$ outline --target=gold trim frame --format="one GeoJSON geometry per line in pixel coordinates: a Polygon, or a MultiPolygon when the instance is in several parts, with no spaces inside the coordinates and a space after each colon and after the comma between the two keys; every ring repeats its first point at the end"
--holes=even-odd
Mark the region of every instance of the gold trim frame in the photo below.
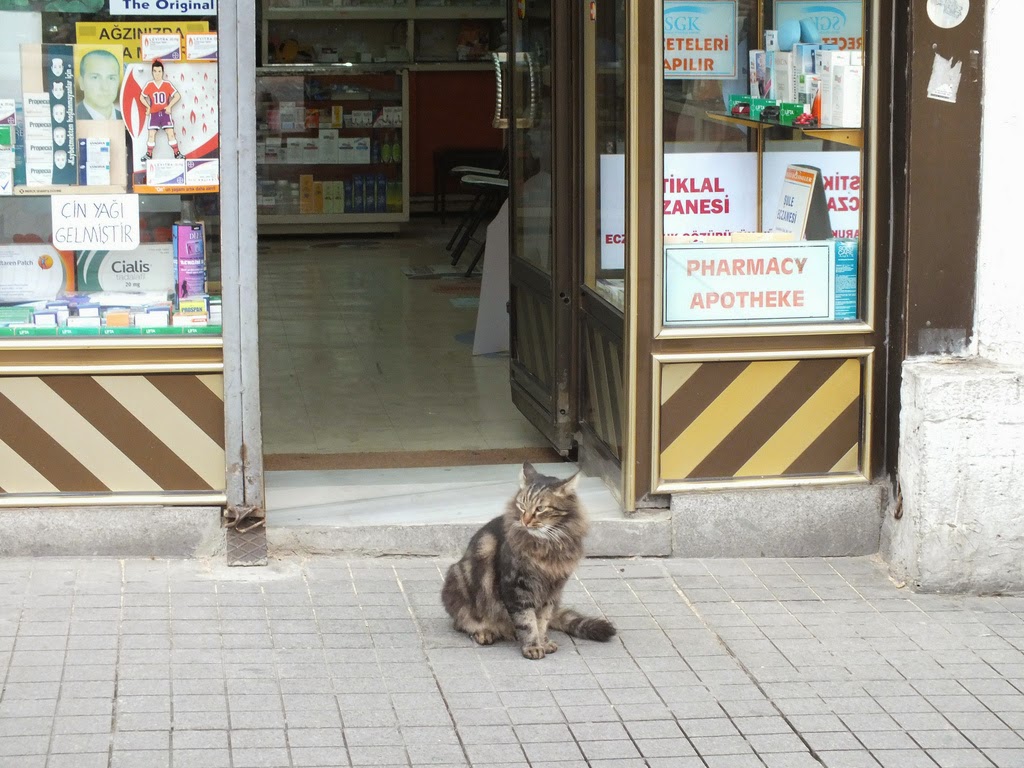
{"type": "MultiPolygon", "coordinates": [[[[668,339],[802,336],[835,336],[875,333],[878,256],[872,235],[878,223],[877,194],[879,180],[876,172],[879,147],[881,105],[879,97],[881,68],[881,40],[879,0],[863,0],[869,11],[865,33],[866,54],[868,63],[865,86],[868,91],[863,118],[869,122],[860,129],[866,138],[861,149],[862,201],[861,231],[858,245],[861,270],[858,275],[858,297],[861,301],[860,318],[854,322],[723,325],[678,328],[664,325],[664,254],[663,215],[656,211],[657,227],[654,240],[658,248],[654,256],[653,326],[655,340],[668,339]]],[[[757,218],[760,229],[764,145],[763,130],[757,132],[757,218]]],[[[660,148],[655,179],[663,178],[664,141],[662,119],[655,119],[655,146],[660,148]]],[[[663,91],[660,81],[655,88],[655,115],[663,115],[663,91]]],[[[763,39],[764,0],[758,0],[758,38],[763,39]]],[[[661,51],[663,34],[659,31],[655,51],[661,51]]]]}
{"type": "Polygon", "coordinates": [[[108,506],[128,507],[183,506],[223,507],[228,500],[223,492],[205,493],[182,493],[168,492],[148,494],[116,493],[106,494],[50,494],[46,495],[34,494],[0,494],[0,509],[27,509],[39,507],[85,507],[108,506]]]}
{"type": "Polygon", "coordinates": [[[873,347],[853,347],[849,348],[743,352],[671,353],[653,355],[653,368],[651,398],[652,440],[649,448],[651,460],[651,488],[654,493],[673,493],[721,489],[812,486],[819,485],[855,484],[868,483],[872,458],[872,443],[874,359],[875,351],[873,347]],[[825,358],[857,359],[861,361],[861,400],[863,404],[860,431],[861,450],[858,472],[849,474],[790,477],[780,476],[761,478],[702,480],[689,482],[667,481],[661,477],[661,422],[660,418],[662,377],[662,367],[667,364],[685,362],[757,361],[819,359],[825,358]]]}

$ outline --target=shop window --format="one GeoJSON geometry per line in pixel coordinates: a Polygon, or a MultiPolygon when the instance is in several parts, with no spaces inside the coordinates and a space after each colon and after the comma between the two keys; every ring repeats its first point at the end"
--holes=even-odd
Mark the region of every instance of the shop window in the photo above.
{"type": "Polygon", "coordinates": [[[624,310],[625,239],[625,190],[626,94],[626,21],[624,0],[603,5],[591,3],[586,11],[588,22],[585,27],[584,49],[587,59],[585,91],[589,118],[585,121],[587,160],[585,164],[587,198],[585,202],[587,237],[584,284],[619,312],[624,310]]]}
{"type": "Polygon", "coordinates": [[[219,184],[219,123],[216,2],[208,1],[157,3],[146,0],[112,0],[102,3],[77,0],[26,0],[2,5],[0,12],[0,337],[67,337],[218,336],[221,330],[220,261],[216,236],[219,184]]]}
{"type": "Polygon", "coordinates": [[[865,326],[862,156],[866,78],[863,4],[858,0],[824,4],[794,0],[712,0],[708,2],[663,1],[663,249],[658,312],[663,335],[750,333],[751,326],[765,326],[765,333],[814,331],[841,332],[865,326]]]}

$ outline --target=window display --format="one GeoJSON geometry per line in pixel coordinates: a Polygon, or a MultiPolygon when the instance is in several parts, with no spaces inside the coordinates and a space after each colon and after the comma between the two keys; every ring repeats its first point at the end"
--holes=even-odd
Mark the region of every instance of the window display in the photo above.
{"type": "Polygon", "coordinates": [[[710,327],[719,335],[749,333],[750,326],[816,326],[815,330],[842,332],[844,324],[863,323],[864,249],[861,242],[862,134],[865,70],[862,2],[813,3],[794,0],[679,3],[665,0],[663,255],[661,268],[660,325],[683,334],[710,327]],[[731,71],[727,51],[735,54],[739,67],[731,71]]]}
{"type": "Polygon", "coordinates": [[[119,21],[83,13],[58,13],[60,4],[28,1],[21,9],[0,11],[0,50],[5,66],[0,78],[0,337],[81,336],[212,335],[220,334],[219,251],[198,211],[215,209],[219,187],[219,145],[215,13],[196,7],[188,20],[151,18],[146,21],[119,21]]]}

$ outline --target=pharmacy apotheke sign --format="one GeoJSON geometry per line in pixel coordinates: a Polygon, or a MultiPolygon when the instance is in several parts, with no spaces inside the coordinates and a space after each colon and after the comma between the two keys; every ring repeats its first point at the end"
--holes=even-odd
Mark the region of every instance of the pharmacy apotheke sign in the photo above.
{"type": "Polygon", "coordinates": [[[669,79],[731,79],[737,77],[737,3],[729,0],[717,0],[713,2],[680,2],[668,0],[663,5],[664,35],[664,78],[669,79]]]}
{"type": "Polygon", "coordinates": [[[834,252],[830,242],[691,244],[665,247],[664,272],[664,325],[744,324],[742,323],[831,320],[833,300],[834,252]]]}

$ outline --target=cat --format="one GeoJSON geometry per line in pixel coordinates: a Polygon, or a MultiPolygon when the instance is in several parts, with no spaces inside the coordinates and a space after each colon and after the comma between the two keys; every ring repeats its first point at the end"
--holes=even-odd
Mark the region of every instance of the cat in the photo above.
{"type": "Polygon", "coordinates": [[[490,521],[474,534],[463,557],[448,569],[442,592],[442,601],[457,630],[467,633],[480,645],[489,645],[500,639],[518,640],[524,657],[537,660],[559,649],[547,636],[549,627],[580,638],[607,642],[617,631],[607,619],[586,617],[559,605],[563,587],[583,556],[583,540],[588,530],[587,518],[576,493],[579,472],[564,480],[538,473],[528,461],[521,469],[519,490],[507,504],[504,514],[490,521]]]}

